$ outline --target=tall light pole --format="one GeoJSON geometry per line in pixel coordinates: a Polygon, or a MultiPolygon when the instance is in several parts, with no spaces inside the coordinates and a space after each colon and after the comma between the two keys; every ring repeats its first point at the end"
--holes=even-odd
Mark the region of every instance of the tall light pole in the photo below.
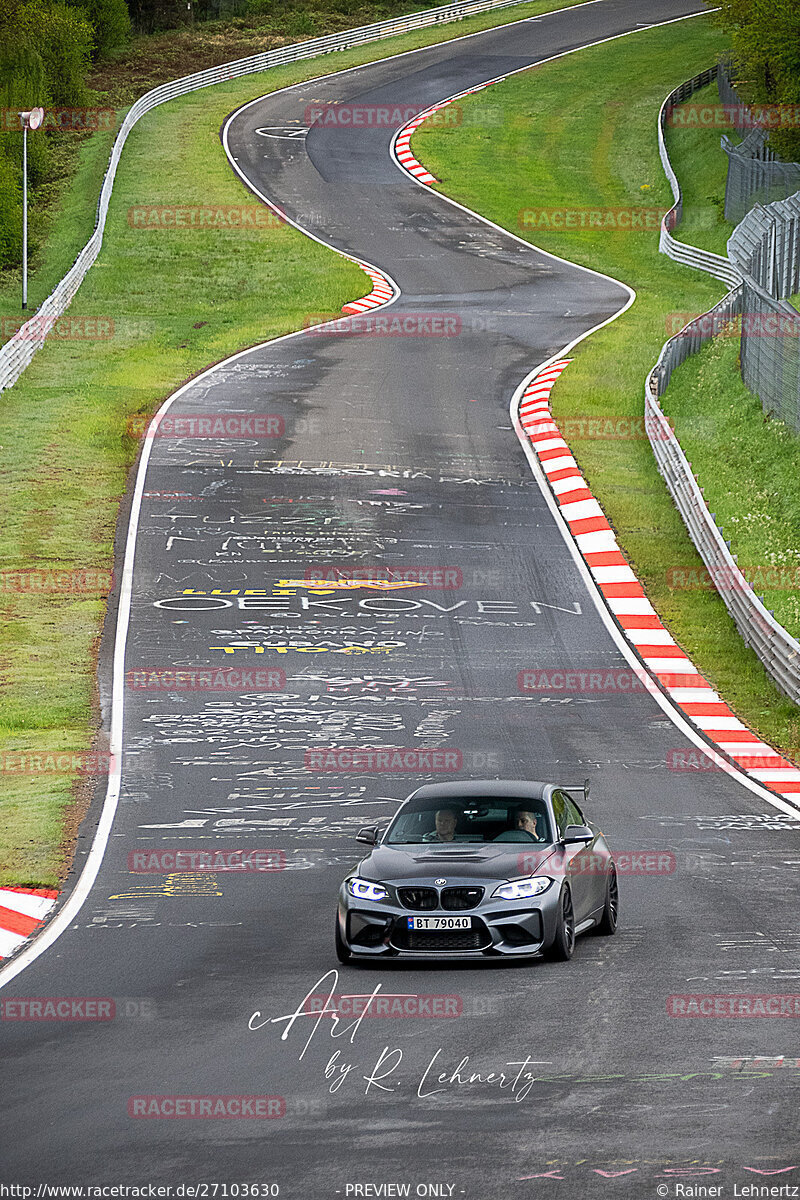
{"type": "Polygon", "coordinates": [[[35,130],[40,126],[44,118],[44,110],[40,107],[27,111],[19,112],[20,119],[23,129],[23,271],[22,294],[22,309],[27,310],[27,252],[28,232],[27,209],[27,133],[28,129],[35,130]]]}

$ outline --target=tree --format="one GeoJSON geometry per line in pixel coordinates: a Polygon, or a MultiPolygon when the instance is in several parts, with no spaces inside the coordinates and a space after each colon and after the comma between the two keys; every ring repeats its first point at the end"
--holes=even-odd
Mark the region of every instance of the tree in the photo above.
{"type": "MultiPolygon", "coordinates": [[[[22,132],[16,116],[18,112],[39,105],[46,107],[51,101],[43,59],[29,38],[24,33],[19,23],[0,27],[0,109],[4,114],[0,135],[0,160],[10,161],[21,182],[22,152],[22,132]]],[[[41,136],[30,136],[28,147],[29,179],[34,187],[45,177],[49,160],[47,139],[41,136]]]]}
{"type": "MultiPolygon", "coordinates": [[[[795,0],[718,0],[720,8],[717,18],[731,38],[735,71],[743,99],[755,105],[800,106],[800,4],[795,0]]],[[[800,160],[800,126],[787,124],[770,131],[769,145],[786,161],[800,160]]]]}
{"type": "Polygon", "coordinates": [[[36,49],[42,59],[48,89],[53,104],[79,106],[87,101],[85,78],[89,68],[94,39],[91,25],[79,11],[58,0],[29,0],[18,12],[18,28],[28,46],[36,49]]]}
{"type": "Polygon", "coordinates": [[[22,201],[19,171],[7,156],[0,152],[0,267],[16,265],[21,261],[22,231],[22,201]]]}
{"type": "Polygon", "coordinates": [[[94,33],[94,57],[102,58],[125,46],[131,38],[131,21],[126,0],[65,0],[69,5],[82,11],[84,16],[92,26],[94,33]]]}
{"type": "Polygon", "coordinates": [[[137,32],[147,34],[177,27],[187,24],[188,18],[187,0],[128,0],[128,6],[133,24],[137,32]]]}
{"type": "MultiPolygon", "coordinates": [[[[93,41],[92,27],[79,10],[57,0],[5,0],[0,17],[0,109],[4,110],[0,130],[0,267],[20,262],[21,244],[22,133],[16,113],[37,106],[82,106],[87,100],[85,76],[88,69],[93,41]]],[[[44,132],[31,134],[28,140],[29,181],[34,189],[47,177],[49,158],[48,138],[44,132]]]]}

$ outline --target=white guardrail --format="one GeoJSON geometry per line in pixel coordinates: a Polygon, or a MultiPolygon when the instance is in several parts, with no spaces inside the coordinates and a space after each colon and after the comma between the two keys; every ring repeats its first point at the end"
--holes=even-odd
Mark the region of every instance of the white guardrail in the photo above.
{"type": "Polygon", "coordinates": [[[682,198],[679,184],[671,164],[666,148],[664,131],[668,110],[717,77],[716,65],[683,83],[666,98],[659,113],[658,122],[658,146],[663,167],[671,187],[675,203],[662,220],[660,233],[659,250],[677,262],[702,270],[718,278],[731,289],[741,283],[741,276],[733,264],[725,257],[693,247],[674,238],[669,231],[680,222],[682,214],[682,198]]]}
{"type": "Polygon", "coordinates": [[[461,19],[466,16],[522,4],[528,0],[463,0],[436,8],[363,26],[338,34],[317,38],[227,63],[156,87],[139,98],[127,112],[114,143],[100,193],[94,232],[75,260],[71,268],[29,320],[0,349],[0,392],[13,385],[45,342],[48,332],[65,311],[101,249],[105,223],[117,168],[127,136],[140,118],[158,105],[196,90],[238,77],[264,71],[271,67],[344,50],[387,37],[461,19]]]}
{"type": "Polygon", "coordinates": [[[728,316],[733,319],[742,307],[742,276],[729,260],[676,241],[667,230],[680,220],[681,206],[680,187],[668,157],[664,139],[665,114],[670,105],[681,100],[716,77],[716,66],[687,82],[670,94],[660,111],[658,125],[659,151],[676,203],[663,220],[659,249],[675,260],[716,276],[733,290],[708,313],[694,320],[666,343],[645,384],[645,426],[657,465],[711,578],[746,644],[752,647],[780,691],[800,706],[800,643],[778,623],[746,579],[705,502],[702,491],[658,401],[676,365],[698,349],[728,316]]]}

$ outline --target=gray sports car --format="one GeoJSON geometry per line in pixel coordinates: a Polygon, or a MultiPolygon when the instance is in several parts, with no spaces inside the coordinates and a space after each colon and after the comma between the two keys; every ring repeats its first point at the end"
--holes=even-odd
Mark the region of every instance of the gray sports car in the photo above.
{"type": "Polygon", "coordinates": [[[510,957],[546,957],[568,961],[580,933],[614,934],[618,917],[618,882],[612,855],[601,831],[587,820],[574,795],[588,801],[588,782],[578,789],[542,782],[495,781],[437,783],[421,787],[408,797],[382,835],[377,827],[362,827],[356,840],[374,848],[345,879],[340,890],[336,923],[336,950],[339,960],[510,957]]]}

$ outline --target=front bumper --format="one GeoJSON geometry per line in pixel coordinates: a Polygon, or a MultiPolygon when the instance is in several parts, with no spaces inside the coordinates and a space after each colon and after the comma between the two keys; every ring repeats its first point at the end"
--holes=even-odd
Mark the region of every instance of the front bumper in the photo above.
{"type": "MultiPolygon", "coordinates": [[[[354,899],[343,884],[339,897],[338,918],[341,937],[353,956],[361,958],[438,960],[539,956],[554,940],[558,915],[559,885],[554,881],[545,893],[530,899],[509,902],[486,894],[476,907],[456,913],[439,908],[424,911],[411,910],[397,902],[393,896],[374,902],[354,899]],[[449,916],[470,916],[470,930],[445,931],[416,931],[409,928],[409,918],[416,916],[449,916]]],[[[491,893],[502,881],[489,882],[485,892],[491,893]]]]}

